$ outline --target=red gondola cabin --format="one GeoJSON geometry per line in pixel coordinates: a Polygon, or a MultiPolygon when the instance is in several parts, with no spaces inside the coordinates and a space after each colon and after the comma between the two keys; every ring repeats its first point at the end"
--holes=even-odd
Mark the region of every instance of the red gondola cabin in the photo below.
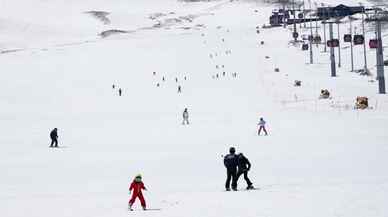
{"type": "Polygon", "coordinates": [[[378,40],[376,39],[371,39],[369,42],[369,47],[372,49],[377,49],[378,47],[378,40]]]}
{"type": "Polygon", "coordinates": [[[327,42],[327,46],[330,47],[339,47],[339,40],[338,39],[334,39],[332,40],[328,40],[327,42]]]}

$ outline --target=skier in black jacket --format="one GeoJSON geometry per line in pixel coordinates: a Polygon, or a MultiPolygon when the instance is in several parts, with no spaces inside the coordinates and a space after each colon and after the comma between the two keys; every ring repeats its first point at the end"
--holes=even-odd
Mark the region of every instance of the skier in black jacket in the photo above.
{"type": "Polygon", "coordinates": [[[232,178],[232,188],[235,192],[237,189],[237,174],[238,158],[236,154],[235,153],[235,148],[233,147],[232,146],[229,150],[229,154],[227,154],[224,158],[224,164],[227,170],[227,177],[225,186],[226,190],[226,191],[230,191],[230,182],[232,178]]]}
{"type": "Polygon", "coordinates": [[[54,144],[54,147],[58,147],[58,142],[57,138],[58,140],[57,128],[55,128],[51,131],[50,136],[51,140],[51,144],[50,147],[53,147],[54,144]]]}
{"type": "Polygon", "coordinates": [[[251,181],[249,180],[248,175],[248,171],[250,170],[251,166],[250,162],[249,161],[243,154],[244,153],[240,153],[237,155],[238,161],[238,169],[236,182],[242,174],[244,174],[244,178],[247,184],[247,190],[251,189],[255,189],[254,188],[251,181]]]}

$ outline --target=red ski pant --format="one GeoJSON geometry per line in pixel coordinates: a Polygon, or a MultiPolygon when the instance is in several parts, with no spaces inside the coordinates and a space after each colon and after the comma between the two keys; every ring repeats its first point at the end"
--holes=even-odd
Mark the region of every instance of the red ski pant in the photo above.
{"type": "Polygon", "coordinates": [[[129,204],[133,204],[135,201],[137,197],[138,197],[141,203],[142,208],[143,207],[146,207],[146,203],[142,193],[140,192],[136,194],[135,193],[133,194],[132,195],[131,199],[129,200],[129,204]]]}

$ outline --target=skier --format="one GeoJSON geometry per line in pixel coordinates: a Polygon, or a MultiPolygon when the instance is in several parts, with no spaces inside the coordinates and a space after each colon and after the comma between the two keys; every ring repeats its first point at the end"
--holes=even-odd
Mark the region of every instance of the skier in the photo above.
{"type": "Polygon", "coordinates": [[[262,117],[261,117],[259,122],[258,124],[259,128],[258,133],[259,137],[262,129],[267,137],[268,133],[267,132],[265,126],[266,123],[262,117]]]}
{"type": "Polygon", "coordinates": [[[185,122],[188,126],[189,124],[189,120],[188,119],[189,117],[188,110],[189,109],[185,108],[183,114],[183,120],[182,124],[185,125],[185,122]]]}
{"type": "Polygon", "coordinates": [[[51,144],[50,147],[58,147],[58,142],[57,138],[58,140],[57,128],[55,128],[51,131],[50,136],[51,140],[51,144]]]}
{"type": "Polygon", "coordinates": [[[181,86],[179,84],[178,89],[178,93],[181,93],[181,86]]]}
{"type": "Polygon", "coordinates": [[[247,184],[247,190],[251,189],[255,189],[254,188],[251,181],[249,180],[248,175],[248,171],[250,170],[251,166],[250,162],[249,161],[243,154],[244,153],[239,153],[238,156],[238,166],[237,179],[236,177],[237,181],[241,175],[244,174],[244,178],[247,184]]]}
{"type": "Polygon", "coordinates": [[[224,164],[227,170],[227,177],[225,185],[226,191],[230,191],[230,182],[232,179],[232,183],[231,185],[233,190],[236,191],[237,191],[237,171],[238,161],[238,157],[235,153],[235,149],[234,147],[230,147],[229,152],[224,158],[224,164]]]}
{"type": "Polygon", "coordinates": [[[120,87],[118,91],[119,92],[119,96],[123,95],[122,94],[122,89],[120,87]]]}
{"type": "Polygon", "coordinates": [[[112,87],[112,89],[115,89],[115,84],[113,84],[112,87]]]}
{"type": "Polygon", "coordinates": [[[129,201],[129,208],[132,212],[132,208],[134,201],[135,203],[136,198],[139,198],[143,210],[146,210],[146,204],[145,200],[143,196],[142,190],[147,190],[144,185],[144,184],[142,181],[142,177],[139,173],[139,175],[137,175],[131,184],[129,188],[129,190],[130,194],[132,190],[132,196],[130,200],[129,201]]]}

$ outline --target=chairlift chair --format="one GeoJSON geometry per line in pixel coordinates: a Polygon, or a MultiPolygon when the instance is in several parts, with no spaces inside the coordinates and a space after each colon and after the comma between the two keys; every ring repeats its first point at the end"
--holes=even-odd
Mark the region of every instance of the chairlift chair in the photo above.
{"type": "Polygon", "coordinates": [[[359,45],[364,44],[365,39],[363,35],[354,35],[353,42],[355,45],[359,45]]]}
{"type": "Polygon", "coordinates": [[[313,39],[314,43],[318,44],[321,43],[322,40],[320,35],[316,35],[313,39]]]}
{"type": "Polygon", "coordinates": [[[345,34],[344,37],[344,42],[351,42],[352,40],[352,35],[350,34],[345,34]]]}

